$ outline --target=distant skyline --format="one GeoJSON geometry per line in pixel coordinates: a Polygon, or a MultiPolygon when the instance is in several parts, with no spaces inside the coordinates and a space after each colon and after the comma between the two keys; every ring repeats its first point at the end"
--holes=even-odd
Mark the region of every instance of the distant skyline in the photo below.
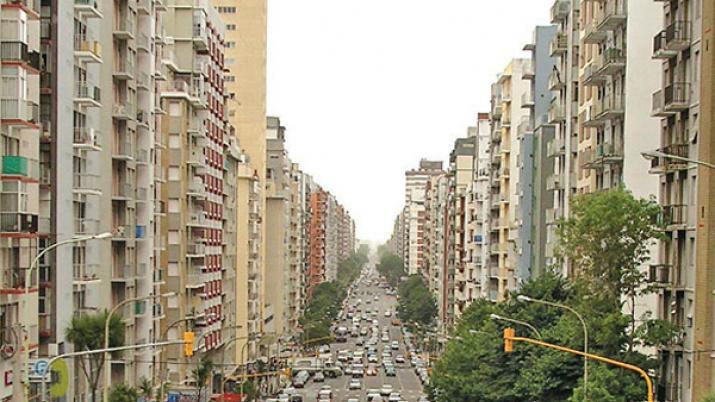
{"type": "Polygon", "coordinates": [[[437,3],[423,0],[270,0],[269,4],[268,53],[268,115],[279,116],[286,129],[287,145],[291,158],[335,195],[356,220],[359,238],[379,242],[387,239],[404,199],[404,171],[416,167],[421,158],[446,161],[455,138],[466,135],[468,126],[475,124],[477,112],[489,112],[490,85],[512,57],[528,57],[521,49],[530,40],[535,25],[548,25],[551,0],[503,0],[496,2],[465,0],[445,0],[437,3]]]}

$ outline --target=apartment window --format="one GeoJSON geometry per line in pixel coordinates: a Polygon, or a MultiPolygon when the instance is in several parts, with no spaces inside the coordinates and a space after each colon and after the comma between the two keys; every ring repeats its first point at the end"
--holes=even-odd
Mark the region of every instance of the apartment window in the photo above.
{"type": "Polygon", "coordinates": [[[176,231],[171,230],[173,231],[168,231],[168,244],[175,245],[179,244],[180,242],[180,238],[179,233],[180,232],[176,231]]]}
{"type": "Polygon", "coordinates": [[[227,49],[230,49],[235,48],[236,44],[236,42],[234,41],[227,41],[225,45],[226,50],[227,49]]]}
{"type": "Polygon", "coordinates": [[[235,59],[231,58],[226,58],[225,61],[225,65],[231,65],[235,63],[235,59]]]}
{"type": "Polygon", "coordinates": [[[232,14],[236,13],[237,9],[237,7],[229,6],[219,6],[221,7],[217,7],[217,11],[220,13],[232,14]]]}
{"type": "Polygon", "coordinates": [[[231,75],[226,75],[225,77],[224,75],[224,80],[227,82],[235,82],[235,76],[231,75]]]}
{"type": "Polygon", "coordinates": [[[226,30],[231,31],[235,31],[237,29],[237,25],[235,24],[227,24],[226,26],[226,30]]]}

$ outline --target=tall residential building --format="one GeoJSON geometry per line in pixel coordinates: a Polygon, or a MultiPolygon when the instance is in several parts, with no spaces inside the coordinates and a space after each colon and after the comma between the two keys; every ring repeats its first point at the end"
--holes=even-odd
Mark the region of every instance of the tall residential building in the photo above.
{"type": "Polygon", "coordinates": [[[412,275],[420,273],[423,263],[423,253],[424,205],[425,187],[428,180],[431,175],[441,172],[442,166],[442,162],[438,161],[429,161],[424,159],[420,161],[418,169],[415,169],[405,172],[405,228],[404,253],[405,267],[408,274],[412,275]]]}
{"type": "Polygon", "coordinates": [[[488,253],[485,239],[488,234],[487,227],[487,222],[489,210],[489,164],[490,120],[489,113],[478,113],[476,125],[470,129],[470,136],[475,136],[476,154],[473,160],[471,189],[467,206],[467,242],[466,246],[468,263],[467,268],[467,288],[470,296],[466,301],[468,305],[476,299],[482,297],[486,297],[484,284],[489,281],[484,268],[488,253]]]}
{"type": "Polygon", "coordinates": [[[532,212],[524,208],[520,196],[522,184],[520,174],[522,166],[521,145],[518,128],[512,129],[513,125],[528,116],[522,107],[522,96],[529,91],[529,82],[522,79],[524,69],[529,67],[529,61],[525,59],[513,59],[505,68],[492,88],[492,103],[491,170],[490,179],[491,183],[490,200],[491,210],[489,224],[490,232],[489,241],[490,255],[488,266],[490,278],[488,295],[493,300],[503,300],[508,291],[516,289],[529,276],[524,272],[519,271],[518,247],[516,243],[519,238],[519,227],[523,221],[523,216],[532,212]]]}
{"type": "MultiPolygon", "coordinates": [[[[549,55],[556,59],[555,67],[549,75],[548,85],[554,96],[549,107],[547,123],[553,124],[556,129],[552,146],[559,150],[548,153],[553,160],[553,175],[547,178],[547,193],[553,193],[553,219],[550,215],[547,224],[547,241],[545,251],[546,261],[553,261],[556,241],[556,223],[569,215],[569,202],[576,193],[576,178],[579,143],[578,104],[579,95],[578,86],[579,73],[580,25],[579,21],[581,0],[556,0],[551,9],[551,22],[557,26],[557,31],[549,46],[549,55]]],[[[563,264],[562,271],[567,274],[569,264],[563,264]]]]}
{"type": "Polygon", "coordinates": [[[448,329],[448,321],[452,314],[449,307],[453,304],[449,303],[447,265],[447,245],[449,225],[448,204],[449,179],[445,171],[430,176],[426,185],[425,204],[425,237],[424,244],[425,250],[423,275],[426,279],[426,284],[436,300],[438,309],[438,328],[442,331],[448,329]]]}
{"type": "Polygon", "coordinates": [[[526,277],[540,274],[547,266],[545,251],[547,241],[546,228],[553,211],[553,195],[547,189],[547,183],[557,183],[549,178],[553,173],[553,162],[547,158],[553,147],[557,153],[564,150],[554,139],[554,127],[548,124],[548,110],[554,95],[549,88],[549,76],[555,67],[555,60],[550,54],[550,44],[556,33],[556,26],[538,26],[534,29],[532,42],[524,46],[524,50],[531,52],[531,59],[521,76],[529,82],[530,89],[525,94],[521,106],[527,110],[528,115],[520,124],[519,135],[522,140],[520,177],[522,181],[521,193],[522,210],[526,211],[519,229],[518,251],[519,255],[519,271],[526,277]]]}
{"type": "MultiPolygon", "coordinates": [[[[714,281],[710,268],[715,262],[712,212],[714,205],[712,170],[665,156],[652,158],[650,171],[657,176],[659,184],[659,198],[667,240],[659,242],[656,263],[650,269],[650,278],[660,289],[657,296],[657,316],[683,328],[682,336],[675,342],[660,348],[661,367],[658,394],[659,400],[685,402],[698,401],[713,390],[713,357],[709,350],[713,348],[712,290],[714,281]]],[[[653,29],[653,58],[659,61],[661,74],[660,85],[652,95],[652,114],[659,119],[657,150],[667,155],[712,163],[715,153],[712,122],[713,102],[713,49],[706,44],[712,43],[715,6],[707,1],[683,0],[663,3],[660,18],[662,25],[653,29]]]]}
{"type": "MultiPolygon", "coordinates": [[[[162,118],[162,135],[166,141],[165,149],[167,161],[166,191],[167,203],[167,270],[162,291],[176,291],[179,299],[168,303],[162,333],[175,321],[191,319],[197,339],[196,350],[206,354],[220,349],[225,340],[223,310],[224,303],[230,305],[236,304],[223,296],[235,297],[234,292],[225,292],[223,279],[229,272],[224,266],[223,252],[224,180],[224,147],[230,138],[224,93],[224,26],[219,16],[207,1],[188,2],[177,0],[169,3],[164,25],[169,39],[164,48],[165,80],[160,86],[162,107],[166,114],[162,118]]],[[[168,348],[166,354],[169,388],[181,390],[188,388],[190,379],[188,361],[179,348],[168,348]]]]}
{"type": "MultiPolygon", "coordinates": [[[[251,296],[255,296],[258,300],[244,300],[258,308],[259,332],[264,330],[265,320],[264,314],[266,269],[265,230],[266,194],[264,190],[266,185],[266,139],[265,135],[266,123],[266,73],[267,51],[267,0],[210,0],[222,19],[225,26],[225,66],[229,71],[226,75],[225,84],[228,97],[227,112],[230,123],[235,129],[242,148],[248,157],[249,174],[242,177],[258,180],[251,197],[256,197],[255,217],[251,217],[253,229],[258,229],[259,233],[249,236],[238,235],[239,267],[239,275],[244,277],[251,276],[255,280],[251,286],[255,293],[249,292],[251,296]],[[258,269],[258,274],[252,271],[258,269]]],[[[251,350],[255,347],[253,340],[258,335],[239,328],[235,336],[250,338],[251,350]]],[[[240,339],[235,343],[238,355],[246,340],[240,339]]]]}
{"type": "Polygon", "coordinates": [[[473,202],[471,201],[474,161],[477,156],[477,141],[476,130],[470,129],[469,135],[465,138],[458,138],[455,142],[449,161],[449,172],[452,188],[453,214],[449,217],[452,234],[454,261],[448,267],[450,287],[454,287],[454,302],[452,306],[452,317],[448,321],[453,322],[458,319],[473,297],[473,288],[472,284],[474,271],[471,266],[472,261],[470,257],[468,248],[472,238],[468,234],[469,217],[473,212],[473,202]]]}
{"type": "Polygon", "coordinates": [[[46,317],[38,319],[37,313],[40,299],[37,270],[31,273],[30,282],[26,284],[26,276],[39,248],[45,247],[50,240],[47,222],[43,220],[41,225],[40,176],[39,168],[41,127],[40,114],[40,11],[39,2],[15,2],[1,1],[0,6],[0,61],[1,65],[0,96],[0,268],[2,282],[0,296],[0,324],[2,328],[2,356],[0,360],[0,368],[6,379],[0,386],[0,397],[4,400],[24,400],[23,382],[20,378],[25,369],[25,353],[11,343],[26,335],[29,359],[37,358],[40,339],[38,324],[45,324],[46,317]],[[8,381],[8,374],[14,381],[8,381]]]}

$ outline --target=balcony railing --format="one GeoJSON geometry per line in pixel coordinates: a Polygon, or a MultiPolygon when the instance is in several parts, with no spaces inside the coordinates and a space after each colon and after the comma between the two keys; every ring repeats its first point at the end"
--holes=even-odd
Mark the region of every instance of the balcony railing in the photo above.
{"type": "Polygon", "coordinates": [[[101,148],[100,137],[99,133],[92,128],[81,127],[77,127],[74,129],[73,144],[74,146],[80,148],[88,148],[97,149],[101,148]]]}
{"type": "Polygon", "coordinates": [[[564,33],[560,32],[555,35],[550,44],[550,56],[556,56],[566,52],[568,45],[568,36],[564,33]]]}
{"type": "Polygon", "coordinates": [[[22,156],[8,155],[0,156],[1,162],[2,160],[0,173],[4,175],[21,176],[32,178],[39,178],[39,165],[38,161],[32,160],[22,156]]]}
{"type": "Polygon", "coordinates": [[[40,68],[40,56],[38,52],[34,51],[28,51],[28,45],[23,42],[15,42],[9,41],[0,43],[0,58],[5,62],[13,62],[11,61],[26,63],[34,69],[39,70],[40,68]]]}
{"type": "Polygon", "coordinates": [[[687,205],[679,204],[674,204],[672,205],[667,205],[663,206],[662,213],[662,221],[665,226],[670,226],[683,225],[687,223],[687,205]]]}
{"type": "Polygon", "coordinates": [[[100,192],[99,179],[98,175],[91,174],[85,173],[75,173],[73,177],[73,189],[77,192],[98,193],[100,192]]]}
{"type": "Polygon", "coordinates": [[[654,93],[652,99],[652,114],[655,116],[660,116],[662,117],[670,115],[686,109],[690,106],[691,88],[691,84],[686,82],[675,82],[654,93]]]}
{"type": "Polygon", "coordinates": [[[551,10],[551,22],[555,24],[567,18],[570,10],[570,0],[556,0],[554,4],[552,5],[551,10]]]}
{"type": "Polygon", "coordinates": [[[691,24],[686,21],[675,21],[669,25],[666,29],[656,34],[653,40],[653,58],[671,58],[676,56],[681,51],[690,47],[691,37],[691,24]]]}
{"type": "Polygon", "coordinates": [[[627,7],[626,0],[605,0],[603,7],[603,12],[598,26],[599,30],[612,30],[626,22],[627,18],[627,7]]]}
{"type": "Polygon", "coordinates": [[[97,103],[101,102],[101,92],[99,87],[91,85],[85,82],[77,82],[75,85],[75,100],[79,102],[97,103]]]}
{"type": "Polygon", "coordinates": [[[101,59],[101,45],[98,41],[89,39],[87,35],[77,34],[74,38],[74,50],[81,56],[85,55],[87,60],[100,61],[101,59]]]}
{"type": "MultiPolygon", "coordinates": [[[[663,174],[680,170],[686,170],[688,167],[688,163],[684,161],[673,159],[669,157],[655,157],[651,159],[651,166],[649,172],[652,174],[663,174]]],[[[689,143],[672,143],[658,150],[658,151],[668,155],[677,156],[683,158],[689,158],[689,143]]]]}
{"type": "Polygon", "coordinates": [[[4,120],[16,120],[35,124],[39,124],[40,121],[39,116],[39,105],[31,101],[16,99],[0,99],[0,118],[4,120]]]}

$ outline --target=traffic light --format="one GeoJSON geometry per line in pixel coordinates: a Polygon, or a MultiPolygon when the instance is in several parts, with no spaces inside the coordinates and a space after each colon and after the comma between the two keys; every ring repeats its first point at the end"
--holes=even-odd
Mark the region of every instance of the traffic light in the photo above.
{"type": "Polygon", "coordinates": [[[513,328],[505,328],[503,333],[504,339],[504,349],[505,353],[509,353],[513,352],[513,340],[512,340],[515,335],[515,332],[513,328]]]}
{"type": "Polygon", "coordinates": [[[193,356],[195,335],[194,332],[192,332],[186,331],[188,332],[184,332],[183,336],[184,344],[184,352],[185,356],[189,357],[193,356]]]}

